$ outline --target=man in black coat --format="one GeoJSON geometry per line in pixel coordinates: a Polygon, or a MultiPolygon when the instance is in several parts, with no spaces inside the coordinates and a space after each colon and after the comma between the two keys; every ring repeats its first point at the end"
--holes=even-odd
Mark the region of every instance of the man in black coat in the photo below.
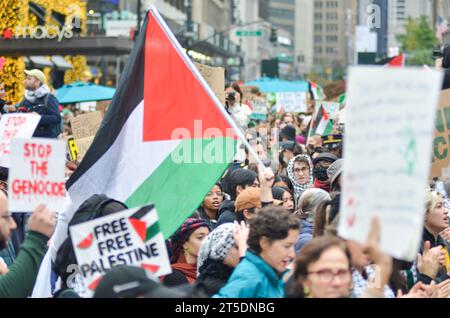
{"type": "Polygon", "coordinates": [[[41,115],[41,119],[34,133],[33,137],[50,138],[57,138],[61,132],[61,115],[59,109],[59,103],[55,96],[51,93],[49,88],[45,83],[45,76],[43,72],[37,69],[29,70],[25,71],[26,76],[25,83],[25,96],[22,102],[18,106],[17,111],[23,113],[33,113],[41,115]]]}

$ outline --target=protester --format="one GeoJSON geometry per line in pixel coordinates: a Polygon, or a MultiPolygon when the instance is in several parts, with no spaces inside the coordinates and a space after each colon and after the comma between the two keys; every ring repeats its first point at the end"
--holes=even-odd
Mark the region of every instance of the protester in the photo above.
{"type": "Polygon", "coordinates": [[[340,192],[341,190],[341,175],[343,171],[343,167],[344,161],[343,159],[338,159],[329,166],[327,170],[327,173],[330,184],[330,192],[340,192]]]}
{"type": "Polygon", "coordinates": [[[292,183],[287,175],[285,176],[281,175],[277,175],[275,178],[273,187],[274,186],[275,187],[287,188],[292,194],[294,191],[294,189],[292,183]]]}
{"type": "MultiPolygon", "coordinates": [[[[83,298],[87,297],[86,291],[83,278],[78,274],[73,275],[73,272],[68,270],[70,266],[78,265],[71,236],[69,230],[67,230],[68,236],[58,249],[54,263],[54,269],[55,273],[59,278],[57,289],[53,296],[56,298],[83,298]]],[[[95,194],[83,202],[75,212],[73,217],[68,224],[69,227],[120,212],[129,209],[126,205],[105,195],[95,194]]]]}
{"type": "Polygon", "coordinates": [[[330,180],[327,173],[327,170],[331,164],[335,162],[338,158],[334,155],[330,153],[321,153],[317,157],[313,159],[313,164],[314,168],[313,171],[313,175],[315,179],[314,186],[323,190],[330,193],[330,180]]]}
{"type": "Polygon", "coordinates": [[[291,125],[287,125],[281,130],[280,135],[281,142],[286,142],[290,141],[295,142],[296,138],[296,131],[295,127],[291,125]]]}
{"type": "Polygon", "coordinates": [[[261,189],[257,188],[248,188],[241,192],[238,196],[235,203],[236,212],[236,221],[248,223],[251,220],[256,216],[258,210],[262,208],[261,197],[261,189]]]}
{"type": "Polygon", "coordinates": [[[287,267],[295,257],[294,246],[298,233],[298,229],[299,223],[296,217],[282,208],[272,207],[268,207],[261,210],[257,215],[250,223],[250,230],[248,240],[248,250],[245,257],[236,268],[227,283],[214,297],[225,298],[277,298],[284,297],[284,283],[283,276],[287,271],[287,267]]]}
{"type": "Polygon", "coordinates": [[[313,187],[313,165],[308,155],[300,155],[293,158],[289,163],[287,170],[289,178],[293,185],[294,189],[294,198],[297,202],[302,193],[308,189],[313,187]]]}
{"type": "Polygon", "coordinates": [[[421,247],[419,253],[417,262],[418,280],[426,284],[430,284],[433,280],[440,284],[446,280],[450,279],[450,265],[445,263],[449,253],[447,245],[445,241],[440,235],[441,232],[447,229],[449,220],[448,213],[444,206],[442,196],[437,192],[430,189],[425,190],[425,217],[423,234],[421,247]]]}
{"type": "MultiPolygon", "coordinates": [[[[0,297],[17,298],[25,298],[30,296],[38,273],[39,267],[46,251],[48,241],[54,231],[55,223],[55,214],[48,209],[43,205],[38,205],[31,215],[28,224],[29,231],[25,240],[21,246],[21,249],[14,262],[7,273],[0,276],[0,297]]],[[[17,226],[8,211],[8,202],[5,194],[0,190],[0,249],[4,249],[12,232],[17,226]]]]}
{"type": "Polygon", "coordinates": [[[300,233],[299,237],[295,246],[295,250],[297,254],[300,252],[304,245],[310,241],[313,237],[313,233],[314,231],[313,227],[316,216],[317,207],[322,203],[331,200],[330,195],[325,191],[321,189],[308,189],[301,196],[297,205],[299,214],[301,219],[300,224],[300,233]]]}
{"type": "Polygon", "coordinates": [[[50,138],[57,138],[62,133],[62,129],[61,125],[62,121],[61,115],[59,109],[59,103],[55,96],[50,91],[49,87],[45,84],[46,80],[44,73],[36,69],[24,71],[26,75],[25,84],[25,97],[17,107],[17,112],[39,114],[41,119],[34,133],[33,137],[50,138]]]}
{"type": "Polygon", "coordinates": [[[206,221],[210,229],[213,229],[217,227],[218,213],[219,209],[224,200],[224,192],[221,183],[217,183],[206,196],[203,201],[201,206],[199,207],[198,212],[201,218],[206,221]]]}
{"type": "Polygon", "coordinates": [[[243,131],[247,129],[250,121],[250,116],[252,112],[250,108],[245,104],[242,103],[243,99],[243,94],[238,84],[233,82],[232,84],[226,84],[225,88],[226,102],[226,110],[232,117],[236,123],[243,131]]]}
{"type": "Polygon", "coordinates": [[[313,230],[313,237],[316,237],[324,235],[326,227],[332,224],[333,222],[339,214],[340,208],[340,194],[335,194],[331,200],[327,200],[320,203],[316,208],[313,230]]]}
{"type": "Polygon", "coordinates": [[[272,189],[273,198],[278,201],[282,201],[282,207],[292,213],[294,210],[295,206],[292,192],[288,189],[287,188],[279,187],[274,186],[272,189]]]}
{"type": "Polygon", "coordinates": [[[171,259],[172,273],[166,276],[163,280],[166,286],[178,286],[188,284],[194,284],[197,276],[197,260],[201,242],[206,238],[210,231],[207,223],[201,219],[189,219],[185,220],[181,227],[175,232],[170,239],[171,245],[171,259]]]}
{"type": "Polygon", "coordinates": [[[307,146],[312,148],[313,149],[321,147],[323,147],[323,143],[322,136],[317,134],[309,137],[307,141],[307,146]]]}
{"type": "Polygon", "coordinates": [[[287,142],[283,142],[280,144],[279,167],[276,175],[280,175],[287,176],[287,166],[290,160],[295,157],[294,153],[296,145],[297,144],[293,141],[285,141],[287,142]]]}
{"type": "Polygon", "coordinates": [[[255,172],[240,168],[235,170],[229,175],[227,180],[228,186],[228,194],[230,195],[230,199],[223,202],[219,210],[219,216],[217,226],[227,223],[233,223],[236,219],[234,202],[239,194],[244,190],[249,187],[259,187],[259,182],[257,178],[257,174],[255,172]]]}
{"type": "Polygon", "coordinates": [[[159,282],[157,277],[154,277],[148,270],[133,266],[117,266],[108,271],[100,281],[95,291],[94,298],[187,298],[188,294],[184,291],[180,289],[168,288],[159,282]]]}
{"type": "Polygon", "coordinates": [[[218,292],[226,284],[235,268],[246,254],[249,229],[245,222],[240,224],[236,222],[234,224],[230,223],[225,224],[218,227],[211,232],[202,243],[198,257],[197,267],[198,269],[198,276],[195,285],[195,294],[199,297],[211,297],[218,292]]]}

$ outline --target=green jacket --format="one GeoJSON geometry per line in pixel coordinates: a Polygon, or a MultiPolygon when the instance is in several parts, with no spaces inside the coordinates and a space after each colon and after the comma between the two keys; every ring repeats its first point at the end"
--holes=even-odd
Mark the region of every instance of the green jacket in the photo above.
{"type": "Polygon", "coordinates": [[[8,273],[0,277],[0,298],[26,298],[31,294],[39,269],[41,263],[46,253],[48,237],[40,233],[30,231],[20,248],[20,251],[12,266],[9,269],[8,273]]]}

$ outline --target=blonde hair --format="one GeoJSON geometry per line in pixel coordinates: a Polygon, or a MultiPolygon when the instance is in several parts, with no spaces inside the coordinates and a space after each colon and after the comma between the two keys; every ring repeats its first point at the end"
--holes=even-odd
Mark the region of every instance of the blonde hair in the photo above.
{"type": "Polygon", "coordinates": [[[432,211],[431,210],[435,208],[436,205],[439,198],[440,198],[440,194],[436,191],[431,189],[432,188],[429,188],[425,190],[425,213],[427,214],[432,211]]]}

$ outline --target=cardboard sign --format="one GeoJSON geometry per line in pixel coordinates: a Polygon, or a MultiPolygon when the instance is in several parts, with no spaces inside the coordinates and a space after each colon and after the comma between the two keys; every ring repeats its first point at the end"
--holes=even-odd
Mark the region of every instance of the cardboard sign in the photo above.
{"type": "Polygon", "coordinates": [[[160,230],[156,211],[153,205],[143,207],[116,213],[84,223],[70,227],[70,234],[80,270],[85,279],[89,290],[93,293],[99,281],[111,268],[121,265],[132,265],[141,267],[148,270],[157,276],[171,274],[171,268],[163,235],[160,230]]]}
{"type": "Polygon", "coordinates": [[[81,157],[82,158],[83,158],[91,145],[94,139],[94,136],[90,136],[92,137],[88,137],[80,139],[75,140],[76,146],[78,150],[78,153],[77,158],[81,157]]]}
{"type": "Polygon", "coordinates": [[[66,193],[64,175],[66,158],[65,159],[66,147],[64,141],[51,139],[39,138],[31,139],[13,139],[11,142],[11,163],[8,186],[9,190],[9,209],[13,212],[30,212],[40,203],[46,204],[49,209],[56,212],[61,212],[65,204],[65,195],[66,193]]]}
{"type": "Polygon", "coordinates": [[[436,177],[443,178],[450,177],[450,106],[450,89],[441,92],[439,109],[437,115],[433,145],[433,150],[431,178],[436,177]]]}
{"type": "Polygon", "coordinates": [[[31,138],[40,120],[41,116],[32,114],[6,114],[1,117],[0,124],[0,166],[10,168],[10,143],[13,138],[31,138]]]}
{"type": "Polygon", "coordinates": [[[346,143],[344,149],[345,166],[341,181],[343,185],[340,217],[339,236],[365,244],[373,217],[378,216],[381,222],[381,248],[392,256],[404,260],[411,261],[416,258],[423,231],[424,207],[424,189],[426,188],[430,167],[432,144],[436,111],[438,105],[442,76],[442,72],[412,68],[402,69],[392,69],[372,67],[356,67],[350,69],[346,111],[346,143]]]}
{"type": "Polygon", "coordinates": [[[79,154],[79,150],[75,141],[73,137],[69,137],[67,141],[70,158],[70,160],[74,162],[75,161],[77,160],[79,154]]]}
{"type": "Polygon", "coordinates": [[[289,92],[287,93],[276,93],[276,110],[279,111],[283,108],[285,112],[290,112],[301,113],[307,111],[307,100],[305,92],[289,92]]]}
{"type": "Polygon", "coordinates": [[[75,140],[93,136],[95,135],[101,124],[102,120],[102,116],[101,112],[96,111],[91,113],[83,114],[71,119],[71,124],[73,135],[75,140]]]}
{"type": "Polygon", "coordinates": [[[225,93],[224,89],[225,85],[225,75],[224,68],[220,67],[213,67],[197,63],[194,63],[198,69],[200,73],[211,88],[214,93],[223,106],[225,103],[225,93]]]}

